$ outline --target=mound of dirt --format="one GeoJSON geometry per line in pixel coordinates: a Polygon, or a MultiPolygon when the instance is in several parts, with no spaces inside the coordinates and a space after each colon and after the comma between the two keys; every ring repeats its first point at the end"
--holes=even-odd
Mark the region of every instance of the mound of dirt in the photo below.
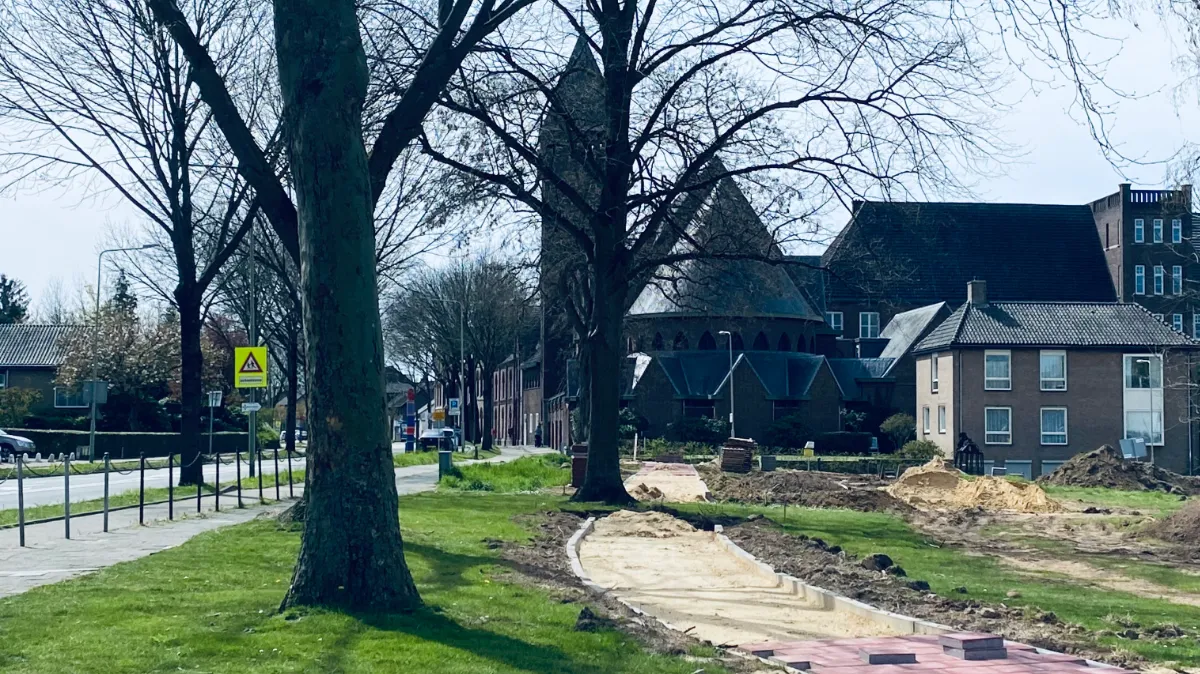
{"type": "Polygon", "coordinates": [[[621,510],[599,520],[595,523],[595,530],[601,534],[611,536],[624,536],[654,538],[669,538],[685,534],[695,533],[696,529],[691,525],[666,513],[657,511],[641,512],[621,510]]]}
{"type": "Polygon", "coordinates": [[[1172,542],[1193,545],[1200,542],[1200,501],[1192,501],[1178,511],[1163,519],[1149,525],[1142,531],[1153,537],[1172,542]]]}
{"type": "Polygon", "coordinates": [[[1038,483],[1061,486],[1090,487],[1101,487],[1132,491],[1155,490],[1171,493],[1193,494],[1200,493],[1200,485],[1194,480],[1146,462],[1125,460],[1119,451],[1106,444],[1095,450],[1074,456],[1056,470],[1039,478],[1038,483]]]}
{"type": "Polygon", "coordinates": [[[783,504],[819,508],[842,508],[870,512],[911,512],[911,507],[870,483],[854,476],[819,472],[788,470],[742,474],[725,473],[712,466],[697,466],[715,500],[755,504],[783,504]]]}
{"type": "Polygon", "coordinates": [[[893,496],[913,506],[937,509],[960,509],[981,508],[985,510],[1001,510],[1028,513],[1060,512],[1062,505],[1052,499],[1036,484],[1011,482],[1007,479],[987,476],[966,480],[958,470],[948,467],[940,457],[936,457],[925,465],[908,469],[901,476],[887,491],[893,496]]]}

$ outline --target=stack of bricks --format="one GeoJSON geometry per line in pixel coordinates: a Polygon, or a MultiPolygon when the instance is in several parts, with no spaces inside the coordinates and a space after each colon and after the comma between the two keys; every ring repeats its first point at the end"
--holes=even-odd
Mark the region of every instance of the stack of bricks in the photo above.
{"type": "Polygon", "coordinates": [[[1076,656],[1039,650],[1031,646],[1006,640],[994,634],[959,633],[936,636],[920,635],[850,639],[766,642],[740,645],[740,650],[798,671],[809,671],[818,674],[853,674],[860,671],[869,674],[901,674],[907,672],[928,672],[932,674],[1068,674],[1089,672],[1093,674],[1133,674],[1121,669],[1091,665],[1084,659],[1076,656]]]}
{"type": "Polygon", "coordinates": [[[758,445],[752,440],[733,438],[729,438],[724,444],[721,451],[721,469],[726,472],[735,472],[744,473],[751,471],[754,451],[758,445]]]}

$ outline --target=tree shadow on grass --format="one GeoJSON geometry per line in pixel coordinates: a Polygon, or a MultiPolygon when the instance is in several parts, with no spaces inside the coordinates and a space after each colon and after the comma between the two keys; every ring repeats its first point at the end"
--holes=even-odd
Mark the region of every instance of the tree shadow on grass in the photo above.
{"type": "Polygon", "coordinates": [[[499,556],[475,555],[449,552],[440,548],[412,541],[404,541],[405,556],[414,555],[422,557],[431,569],[431,573],[420,581],[420,586],[430,586],[438,591],[474,584],[463,576],[471,569],[488,566],[512,567],[511,562],[499,556]]]}

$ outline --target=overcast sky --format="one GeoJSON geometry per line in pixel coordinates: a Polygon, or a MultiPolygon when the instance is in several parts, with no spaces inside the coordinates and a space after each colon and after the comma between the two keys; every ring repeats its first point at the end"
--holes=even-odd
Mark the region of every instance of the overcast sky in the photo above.
{"type": "MultiPolygon", "coordinates": [[[[1077,112],[1072,113],[1073,92],[1067,87],[1029,91],[1027,82],[1015,82],[1005,96],[1018,101],[997,132],[1004,141],[1021,149],[1021,156],[991,168],[994,175],[963,178],[972,183],[978,199],[996,202],[1052,203],[1082,204],[1116,191],[1118,183],[1128,178],[1137,187],[1164,186],[1168,168],[1162,164],[1114,168],[1101,152],[1077,112]]],[[[134,222],[135,212],[116,198],[81,201],[79,193],[53,190],[0,196],[0,272],[19,279],[27,284],[35,305],[55,278],[68,289],[94,283],[97,252],[111,242],[112,228],[134,222]]],[[[1119,90],[1139,94],[1139,99],[1120,101],[1110,119],[1113,137],[1126,155],[1151,160],[1167,160],[1190,140],[1200,140],[1200,108],[1192,96],[1182,105],[1176,91],[1175,57],[1160,24],[1152,20],[1139,29],[1131,28],[1118,56],[1108,65],[1109,84],[1119,90]]],[[[838,212],[829,226],[841,227],[847,216],[838,212]]]]}

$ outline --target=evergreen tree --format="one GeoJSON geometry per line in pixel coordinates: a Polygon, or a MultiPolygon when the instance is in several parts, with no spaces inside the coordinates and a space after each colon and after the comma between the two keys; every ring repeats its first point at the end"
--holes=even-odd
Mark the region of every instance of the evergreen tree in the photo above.
{"type": "Polygon", "coordinates": [[[0,324],[14,324],[24,322],[28,316],[29,297],[24,284],[19,280],[0,274],[0,324]]]}

